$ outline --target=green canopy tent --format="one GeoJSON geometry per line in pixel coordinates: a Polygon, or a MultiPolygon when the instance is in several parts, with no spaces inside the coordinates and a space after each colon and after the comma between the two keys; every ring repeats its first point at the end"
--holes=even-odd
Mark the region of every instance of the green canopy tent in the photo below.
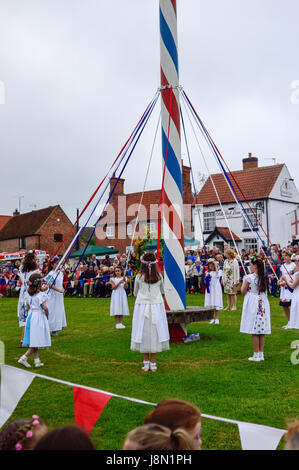
{"type": "MultiPolygon", "coordinates": [[[[111,248],[103,246],[91,245],[89,245],[86,250],[84,254],[84,256],[89,257],[93,255],[94,254],[97,256],[104,256],[108,254],[117,254],[118,250],[111,248]]],[[[82,256],[84,249],[81,249],[74,252],[70,255],[70,258],[73,258],[82,256]]]]}

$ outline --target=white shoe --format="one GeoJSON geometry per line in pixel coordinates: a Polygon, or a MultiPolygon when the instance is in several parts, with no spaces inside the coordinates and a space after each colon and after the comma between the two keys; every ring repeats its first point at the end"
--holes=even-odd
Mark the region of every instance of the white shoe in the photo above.
{"type": "Polygon", "coordinates": [[[250,361],[257,362],[259,362],[261,361],[261,359],[262,358],[253,356],[247,359],[250,361]]]}
{"type": "Polygon", "coordinates": [[[18,363],[23,365],[28,368],[32,367],[31,366],[28,362],[26,356],[22,356],[18,361],[18,363]]]}
{"type": "Polygon", "coordinates": [[[150,367],[150,361],[143,361],[144,367],[143,365],[142,370],[146,372],[149,371],[150,367]]]}
{"type": "Polygon", "coordinates": [[[290,329],[290,325],[288,322],[288,324],[283,326],[282,328],[285,329],[290,329]]]}
{"type": "Polygon", "coordinates": [[[215,319],[214,324],[220,324],[220,323],[219,319],[215,319]]]}
{"type": "Polygon", "coordinates": [[[213,319],[208,323],[210,324],[214,324],[215,323],[215,319],[213,319]]]}
{"type": "Polygon", "coordinates": [[[34,362],[35,367],[41,367],[45,365],[39,360],[41,359],[35,359],[34,362]]]}
{"type": "Polygon", "coordinates": [[[119,325],[119,329],[123,329],[126,328],[125,325],[124,326],[121,322],[119,325]]]}
{"type": "Polygon", "coordinates": [[[156,372],[157,371],[157,367],[156,363],[154,363],[150,362],[150,369],[152,372],[156,372]]]}

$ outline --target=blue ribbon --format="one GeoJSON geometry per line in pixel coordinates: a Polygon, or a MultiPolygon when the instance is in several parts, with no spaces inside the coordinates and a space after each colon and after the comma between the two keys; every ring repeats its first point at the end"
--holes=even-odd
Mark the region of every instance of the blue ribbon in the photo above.
{"type": "Polygon", "coordinates": [[[210,290],[211,278],[210,274],[209,274],[205,276],[205,281],[207,292],[208,293],[210,293],[210,290]]]}

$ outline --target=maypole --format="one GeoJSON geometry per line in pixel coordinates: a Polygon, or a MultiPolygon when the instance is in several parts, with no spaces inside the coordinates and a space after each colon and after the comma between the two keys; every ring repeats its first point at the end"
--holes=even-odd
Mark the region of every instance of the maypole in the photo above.
{"type": "Polygon", "coordinates": [[[165,297],[167,310],[177,311],[186,309],[185,274],[183,199],[182,184],[181,142],[180,131],[179,88],[177,33],[176,0],[159,0],[160,8],[160,52],[161,74],[161,111],[163,167],[166,158],[163,200],[164,267],[165,281],[165,297]]]}

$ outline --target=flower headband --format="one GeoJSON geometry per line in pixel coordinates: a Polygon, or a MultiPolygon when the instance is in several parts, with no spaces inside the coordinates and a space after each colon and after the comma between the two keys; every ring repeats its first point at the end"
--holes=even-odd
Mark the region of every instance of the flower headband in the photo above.
{"type": "Polygon", "coordinates": [[[156,258],[154,261],[146,261],[144,260],[144,256],[141,256],[140,261],[144,264],[148,266],[150,266],[157,263],[158,262],[156,258]]]}
{"type": "Polygon", "coordinates": [[[41,283],[43,278],[38,278],[36,279],[32,282],[29,281],[28,284],[28,286],[37,285],[41,283]]]}
{"type": "Polygon", "coordinates": [[[287,249],[283,249],[282,252],[282,254],[286,255],[291,257],[293,254],[293,252],[291,250],[287,249]]]}
{"type": "Polygon", "coordinates": [[[262,262],[263,264],[264,260],[259,256],[255,255],[256,256],[253,256],[250,258],[251,262],[255,263],[256,262],[262,262]]]}
{"type": "MultiPolygon", "coordinates": [[[[38,415],[32,415],[32,422],[31,427],[32,427],[36,426],[40,424],[39,417],[38,415]]],[[[33,437],[33,432],[31,429],[27,431],[23,440],[26,438],[27,439],[29,439],[33,437]]],[[[21,450],[23,449],[23,445],[21,443],[17,443],[15,446],[16,451],[17,450],[21,450]]]]}

